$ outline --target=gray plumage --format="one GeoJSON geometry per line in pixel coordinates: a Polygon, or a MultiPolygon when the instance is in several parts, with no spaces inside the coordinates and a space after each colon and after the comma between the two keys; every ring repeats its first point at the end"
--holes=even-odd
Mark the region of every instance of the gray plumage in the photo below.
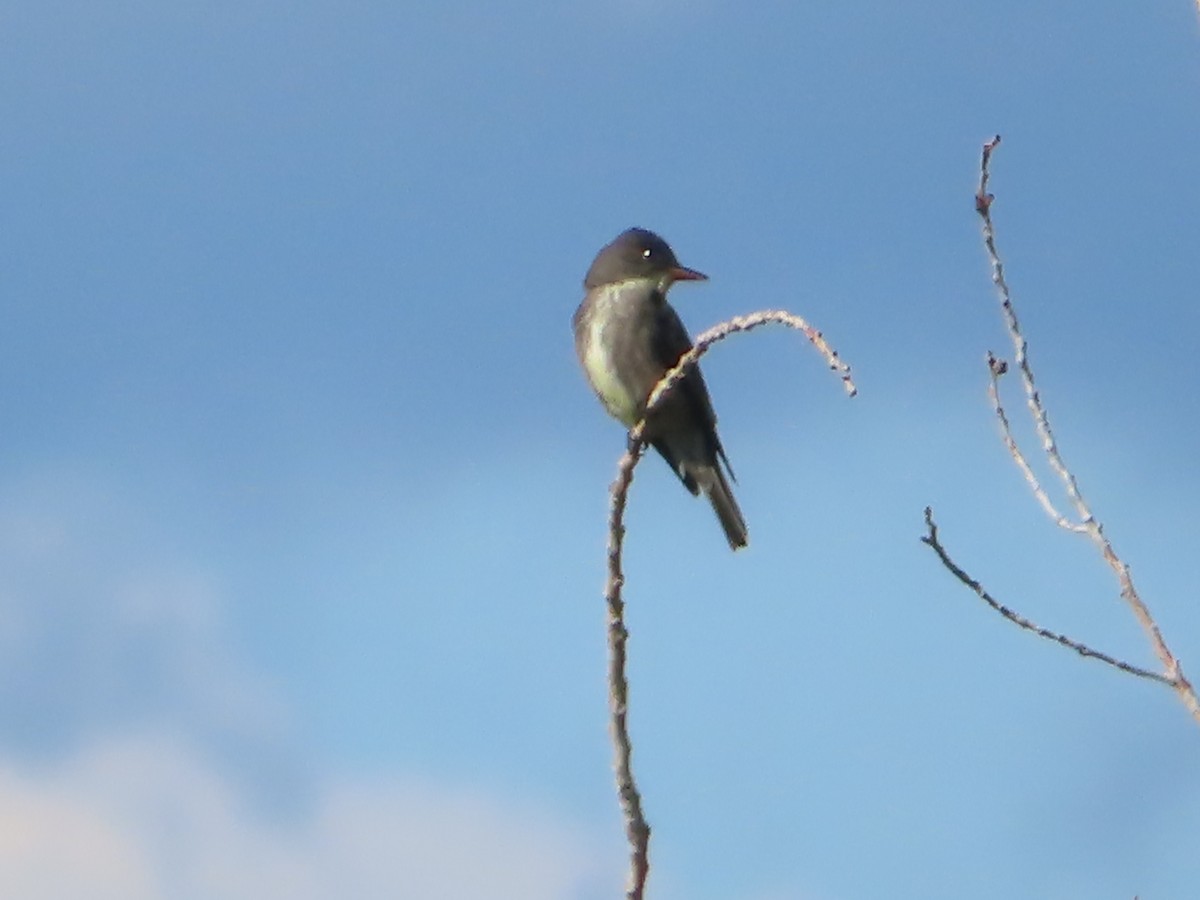
{"type": "MultiPolygon", "coordinates": [[[[642,418],[650,392],[668,370],[693,346],[690,338],[676,311],[667,303],[666,292],[677,280],[704,280],[707,276],[682,266],[662,237],[644,229],[635,228],[625,231],[599,252],[585,278],[585,295],[573,318],[576,351],[589,381],[607,411],[629,428],[642,418]]],[[[747,529],[725,474],[734,477],[716,431],[716,418],[700,368],[694,366],[651,416],[644,435],[694,496],[701,490],[709,498],[732,549],[747,545],[747,529]]]]}

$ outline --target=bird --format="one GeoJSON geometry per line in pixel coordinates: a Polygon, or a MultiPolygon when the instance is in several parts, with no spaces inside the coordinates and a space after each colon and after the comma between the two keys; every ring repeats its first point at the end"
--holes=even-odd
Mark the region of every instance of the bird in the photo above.
{"type": "MultiPolygon", "coordinates": [[[[693,345],[682,319],[667,301],[667,292],[676,281],[707,281],[702,272],[682,266],[666,241],[650,230],[635,227],[625,230],[598,252],[584,279],[585,296],[572,317],[576,351],[589,383],[608,413],[630,429],[642,419],[653,388],[693,345]]],[[[691,494],[704,493],[710,501],[733,551],[748,545],[748,530],[728,481],[736,481],[716,429],[716,418],[705,381],[698,366],[693,366],[648,418],[643,438],[656,449],[691,494]]]]}

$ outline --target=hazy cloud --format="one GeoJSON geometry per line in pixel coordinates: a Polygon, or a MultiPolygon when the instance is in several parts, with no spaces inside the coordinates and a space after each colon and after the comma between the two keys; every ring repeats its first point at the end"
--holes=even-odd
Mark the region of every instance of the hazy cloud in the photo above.
{"type": "Polygon", "coordinates": [[[360,898],[559,900],[600,896],[609,878],[600,879],[596,848],[582,829],[478,792],[392,777],[338,780],[328,784],[304,813],[284,821],[259,815],[251,801],[184,742],[150,736],[99,741],[52,768],[0,764],[0,880],[8,895],[33,900],[192,898],[315,900],[341,896],[360,898]]]}

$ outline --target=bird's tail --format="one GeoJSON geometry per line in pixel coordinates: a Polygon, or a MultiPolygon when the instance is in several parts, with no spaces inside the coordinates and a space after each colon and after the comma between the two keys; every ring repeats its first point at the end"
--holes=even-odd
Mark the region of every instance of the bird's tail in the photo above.
{"type": "Polygon", "coordinates": [[[714,462],[698,479],[704,492],[708,497],[723,529],[731,549],[735,550],[747,546],[748,542],[747,526],[727,480],[719,465],[714,462]]]}

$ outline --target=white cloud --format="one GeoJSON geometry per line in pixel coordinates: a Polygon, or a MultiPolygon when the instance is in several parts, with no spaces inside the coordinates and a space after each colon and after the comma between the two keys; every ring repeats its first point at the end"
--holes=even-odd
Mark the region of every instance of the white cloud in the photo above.
{"type": "Polygon", "coordinates": [[[611,876],[601,875],[596,848],[582,829],[478,792],[398,778],[341,780],[327,785],[305,811],[285,820],[266,818],[194,750],[182,742],[150,737],[98,742],[51,768],[32,769],[0,764],[0,880],[6,895],[31,900],[191,898],[316,900],[335,897],[445,900],[550,900],[597,895],[611,876]]]}
{"type": "Polygon", "coordinates": [[[338,898],[405,900],[577,900],[616,894],[620,873],[609,858],[601,869],[597,845],[610,850],[608,838],[597,841],[581,827],[511,799],[400,774],[318,774],[288,724],[292,711],[259,671],[234,651],[217,577],[179,557],[136,510],[67,473],[0,486],[8,500],[0,519],[0,894],[24,900],[319,900],[338,898]]]}
{"type": "Polygon", "coordinates": [[[56,898],[90,897],[96,900],[138,900],[155,896],[139,847],[126,835],[112,829],[103,812],[75,795],[68,785],[52,782],[39,783],[23,779],[10,769],[0,770],[0,880],[11,897],[56,898]]]}

